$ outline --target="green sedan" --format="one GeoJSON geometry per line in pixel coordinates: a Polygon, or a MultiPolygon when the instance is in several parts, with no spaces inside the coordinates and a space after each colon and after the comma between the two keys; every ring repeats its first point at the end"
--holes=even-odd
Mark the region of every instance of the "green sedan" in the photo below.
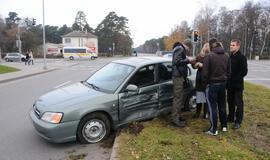
{"type": "MultiPolygon", "coordinates": [[[[30,114],[34,126],[40,136],[52,142],[59,143],[77,140],[83,143],[96,143],[101,141],[107,137],[111,131],[116,129],[120,126],[127,123],[156,117],[162,113],[167,113],[171,111],[173,95],[172,74],[172,63],[170,59],[159,57],[136,57],[127,59],[114,61],[106,65],[86,80],[48,92],[36,100],[33,105],[33,109],[30,114]]],[[[194,87],[193,85],[185,89],[184,99],[185,99],[185,108],[194,107],[194,87]]],[[[195,78],[195,72],[189,65],[189,79],[192,84],[195,78]]]]}

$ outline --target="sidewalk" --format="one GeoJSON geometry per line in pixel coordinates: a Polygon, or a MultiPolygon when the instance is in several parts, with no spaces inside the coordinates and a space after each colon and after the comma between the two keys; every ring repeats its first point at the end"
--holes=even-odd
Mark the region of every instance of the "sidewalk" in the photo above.
{"type": "Polygon", "coordinates": [[[43,69],[44,67],[43,59],[35,59],[34,64],[35,65],[25,65],[25,63],[23,62],[7,62],[1,61],[0,65],[1,64],[2,65],[13,67],[19,69],[20,71],[2,74],[0,74],[0,83],[3,83],[11,81],[28,77],[32,76],[49,72],[63,68],[64,68],[79,64],[77,63],[79,62],[66,61],[68,60],[60,59],[47,59],[46,62],[47,69],[43,69]]]}

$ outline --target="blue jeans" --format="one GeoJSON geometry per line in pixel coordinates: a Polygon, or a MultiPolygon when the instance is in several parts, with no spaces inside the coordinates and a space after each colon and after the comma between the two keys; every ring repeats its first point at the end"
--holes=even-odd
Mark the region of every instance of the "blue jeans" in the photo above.
{"type": "Polygon", "coordinates": [[[218,108],[220,123],[221,123],[221,127],[227,127],[226,107],[226,83],[224,82],[220,83],[216,83],[208,85],[206,89],[206,96],[209,112],[210,121],[211,125],[210,131],[214,134],[217,129],[217,110],[218,108]]]}

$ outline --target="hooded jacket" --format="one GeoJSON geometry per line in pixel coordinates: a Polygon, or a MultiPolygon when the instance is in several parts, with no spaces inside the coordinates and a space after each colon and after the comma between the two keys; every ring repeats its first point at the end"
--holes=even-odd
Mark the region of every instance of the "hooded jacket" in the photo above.
{"type": "Polygon", "coordinates": [[[248,71],[247,62],[247,60],[245,56],[240,53],[242,52],[239,51],[234,54],[231,54],[229,59],[231,64],[231,74],[229,78],[228,79],[227,87],[228,89],[239,90],[243,90],[244,88],[244,79],[243,81],[244,76],[246,76],[248,71]]]}
{"type": "Polygon", "coordinates": [[[224,49],[221,47],[216,47],[218,48],[213,48],[212,52],[205,57],[203,65],[204,64],[202,72],[203,77],[203,81],[205,85],[209,84],[225,82],[230,74],[230,67],[229,58],[225,53],[224,49]]]}
{"type": "Polygon", "coordinates": [[[173,64],[172,71],[172,76],[175,77],[186,77],[187,75],[187,65],[189,62],[189,61],[186,56],[186,51],[183,45],[179,46],[177,46],[173,49],[173,53],[172,66],[173,64]]]}

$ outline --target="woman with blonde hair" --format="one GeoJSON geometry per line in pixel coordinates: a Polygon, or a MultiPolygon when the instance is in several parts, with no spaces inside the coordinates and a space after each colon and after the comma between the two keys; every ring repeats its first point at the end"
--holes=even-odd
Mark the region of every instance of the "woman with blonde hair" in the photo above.
{"type": "Polygon", "coordinates": [[[210,52],[209,43],[205,43],[202,48],[200,53],[197,55],[196,59],[196,63],[191,66],[196,69],[197,69],[196,80],[195,84],[196,94],[196,112],[193,117],[194,118],[199,118],[202,108],[202,104],[204,107],[204,117],[205,119],[208,118],[208,113],[206,100],[205,93],[206,86],[203,84],[202,77],[203,61],[206,55],[210,52]]]}

